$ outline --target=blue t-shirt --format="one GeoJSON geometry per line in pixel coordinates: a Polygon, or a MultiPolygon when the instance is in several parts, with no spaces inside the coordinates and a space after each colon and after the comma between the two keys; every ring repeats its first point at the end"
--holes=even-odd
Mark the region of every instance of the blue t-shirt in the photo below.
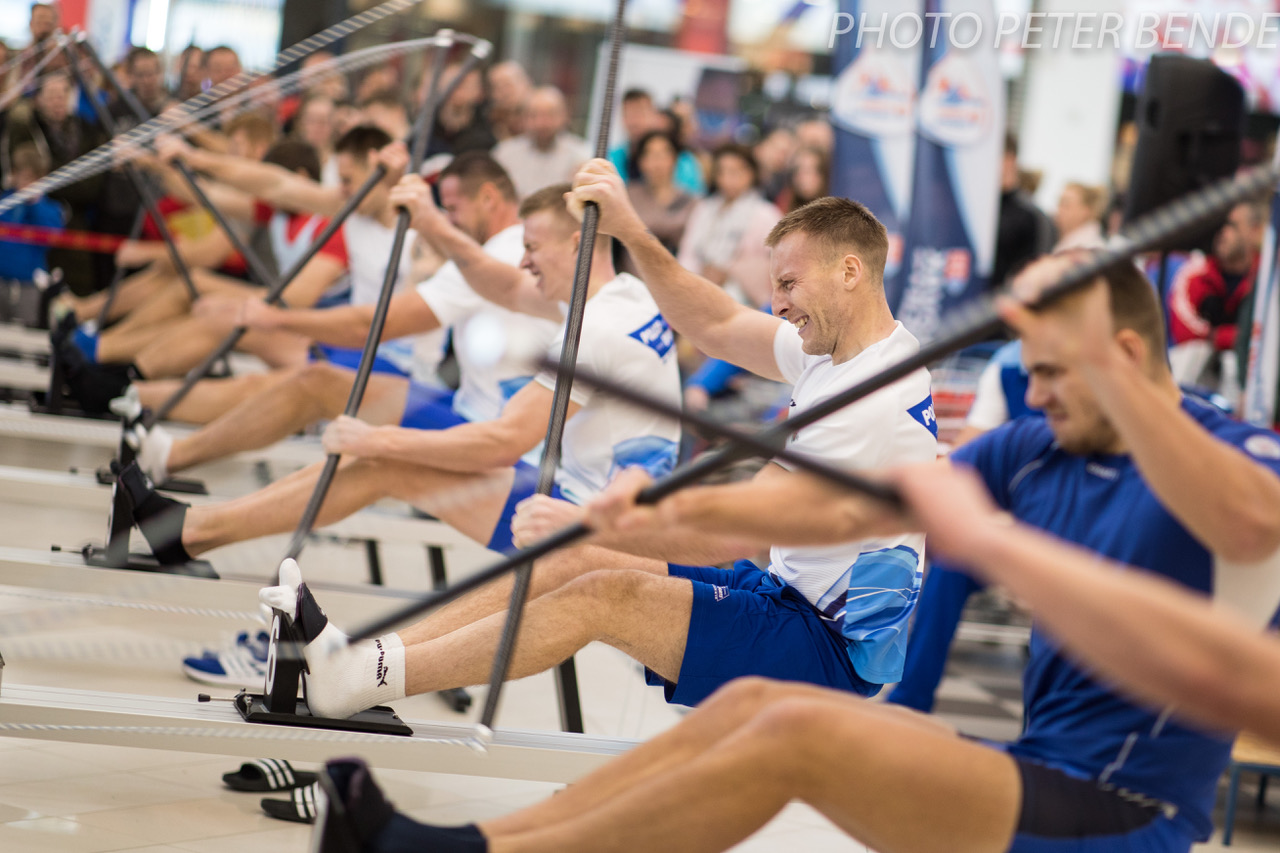
{"type": "MultiPolygon", "coordinates": [[[[1044,419],[1025,418],[1010,422],[958,449],[951,458],[977,469],[998,505],[1020,520],[1120,562],[1152,571],[1205,594],[1213,594],[1215,557],[1161,505],[1127,455],[1074,456],[1059,449],[1044,419]]],[[[1231,739],[1195,730],[1121,698],[1062,654],[1052,638],[1033,627],[1028,664],[1023,677],[1024,731],[1008,752],[1174,804],[1190,830],[1202,840],[1210,835],[1217,782],[1229,758],[1231,739]]],[[[1202,403],[1184,398],[1182,408],[1214,436],[1249,453],[1251,458],[1280,474],[1280,442],[1274,433],[1234,421],[1202,403]]]]}
{"type": "MultiPolygon", "coordinates": [[[[28,282],[32,280],[37,270],[48,270],[48,248],[31,243],[2,240],[0,244],[0,278],[28,282]]],[[[42,197],[14,207],[0,215],[0,222],[16,225],[27,225],[51,228],[60,228],[64,225],[65,219],[62,207],[54,201],[42,197]]],[[[8,191],[0,195],[0,199],[8,198],[14,192],[8,191]]]]}

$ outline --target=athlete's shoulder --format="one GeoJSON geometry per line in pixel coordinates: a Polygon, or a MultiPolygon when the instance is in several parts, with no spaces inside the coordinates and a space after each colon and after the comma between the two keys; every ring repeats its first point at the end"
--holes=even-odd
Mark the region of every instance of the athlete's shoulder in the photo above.
{"type": "Polygon", "coordinates": [[[1254,458],[1274,468],[1280,467],[1280,436],[1273,430],[1236,420],[1214,406],[1190,396],[1184,396],[1182,406],[1201,426],[1217,438],[1241,449],[1254,458]]]}
{"type": "Polygon", "coordinates": [[[1044,418],[1032,416],[1023,416],[1006,422],[971,441],[955,451],[951,458],[981,468],[999,462],[1007,466],[1020,467],[1027,463],[1040,458],[1054,449],[1055,439],[1044,418]]]}

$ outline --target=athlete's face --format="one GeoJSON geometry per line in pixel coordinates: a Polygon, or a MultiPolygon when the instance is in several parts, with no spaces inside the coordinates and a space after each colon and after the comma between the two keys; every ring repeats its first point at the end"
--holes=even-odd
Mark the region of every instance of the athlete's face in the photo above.
{"type": "Polygon", "coordinates": [[[447,176],[439,183],[441,207],[453,225],[461,230],[477,242],[483,243],[490,237],[487,212],[480,198],[484,185],[480,187],[475,195],[470,197],[466,194],[459,178],[455,176],[447,176]]]}
{"type": "Polygon", "coordinates": [[[546,298],[568,302],[572,288],[577,253],[578,231],[568,227],[563,217],[549,210],[536,212],[524,218],[524,240],[525,252],[521,266],[535,276],[539,290],[546,298]]]}
{"type": "MultiPolygon", "coordinates": [[[[1029,407],[1042,410],[1058,444],[1067,452],[1080,455],[1115,452],[1119,449],[1119,436],[1111,422],[1106,418],[1093,392],[1076,364],[1079,357],[1078,327],[1073,325],[1065,313],[1050,309],[1040,315],[1047,325],[1040,334],[1022,337],[1022,356],[1029,378],[1025,401],[1029,407]]],[[[1013,283],[1012,292],[1021,299],[1032,299],[1046,284],[1055,280],[1071,266],[1072,260],[1064,257],[1050,257],[1030,266],[1013,283]]]]}
{"type": "Polygon", "coordinates": [[[796,326],[805,352],[812,355],[830,355],[835,353],[842,335],[848,328],[848,308],[843,265],[838,258],[832,258],[825,247],[815,245],[815,241],[804,233],[794,232],[782,238],[773,248],[771,255],[771,276],[773,284],[772,313],[796,326]]]}
{"type": "MultiPolygon", "coordinates": [[[[351,198],[355,192],[368,178],[372,170],[372,153],[368,158],[362,159],[346,152],[336,154],[336,160],[341,192],[344,198],[351,198]]],[[[357,212],[364,216],[375,218],[381,214],[387,205],[387,191],[383,182],[379,182],[357,208],[357,212]]]]}

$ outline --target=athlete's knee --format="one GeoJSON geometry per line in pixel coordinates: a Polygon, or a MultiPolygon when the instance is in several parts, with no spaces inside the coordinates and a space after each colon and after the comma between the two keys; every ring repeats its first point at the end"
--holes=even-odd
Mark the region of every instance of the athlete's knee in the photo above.
{"type": "Polygon", "coordinates": [[[594,570],[594,563],[582,548],[567,548],[553,552],[535,563],[534,576],[537,581],[549,588],[557,588],[594,570]]]}
{"type": "Polygon", "coordinates": [[[298,369],[289,382],[289,387],[301,397],[311,402],[318,408],[328,409],[330,401],[337,400],[349,392],[351,381],[349,372],[325,363],[312,363],[298,369]]]}
{"type": "Polygon", "coordinates": [[[627,606],[643,598],[648,585],[652,583],[653,577],[643,572],[631,570],[594,570],[583,573],[563,585],[562,591],[567,595],[607,605],[627,606]]]}
{"type": "MultiPolygon", "coordinates": [[[[775,690],[770,698],[745,726],[743,732],[747,744],[777,758],[770,768],[778,779],[795,788],[793,796],[802,796],[804,786],[812,779],[821,775],[816,770],[833,760],[831,733],[838,730],[847,730],[851,726],[868,737],[874,736],[873,727],[856,725],[856,715],[805,692],[775,690]]],[[[848,755],[837,757],[842,762],[853,761],[857,756],[848,755]]],[[[850,740],[846,737],[839,740],[845,750],[850,746],[850,740]]]]}
{"type": "Polygon", "coordinates": [[[731,681],[719,688],[704,702],[704,706],[711,703],[721,703],[730,705],[736,708],[753,708],[760,707],[776,693],[780,683],[774,680],[758,676],[745,676],[731,681]]]}

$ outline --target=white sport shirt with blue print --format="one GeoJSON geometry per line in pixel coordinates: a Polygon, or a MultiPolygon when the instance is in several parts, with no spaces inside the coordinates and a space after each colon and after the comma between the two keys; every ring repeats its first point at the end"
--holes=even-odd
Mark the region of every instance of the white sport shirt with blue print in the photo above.
{"type": "MultiPolygon", "coordinates": [[[[586,303],[577,363],[580,369],[646,393],[679,408],[681,404],[680,381],[672,332],[644,284],[633,275],[622,273],[599,289],[586,303]]],[[[608,395],[594,392],[582,383],[574,383],[570,399],[583,407],[566,423],[556,481],[566,499],[581,504],[595,496],[623,467],[640,466],[657,478],[672,470],[678,454],[680,428],[676,422],[626,404],[608,395]]],[[[547,358],[558,360],[564,329],[547,351],[547,358]]],[[[534,379],[548,389],[554,389],[555,375],[543,372],[534,379]]]]}
{"type": "MultiPolygon", "coordinates": [[[[859,675],[870,682],[891,683],[900,679],[905,653],[908,622],[919,592],[923,568],[924,536],[915,534],[823,547],[772,547],[770,573],[798,591],[828,619],[837,623],[849,644],[849,655],[859,675]]],[[[934,460],[937,454],[937,427],[927,370],[922,369],[796,433],[789,439],[788,448],[843,469],[866,470],[934,460]]],[[[892,333],[843,364],[833,365],[831,357],[804,354],[800,337],[791,324],[780,324],[774,340],[774,357],[783,376],[794,385],[790,414],[800,413],[918,352],[919,343],[899,322],[892,333]]]]}

